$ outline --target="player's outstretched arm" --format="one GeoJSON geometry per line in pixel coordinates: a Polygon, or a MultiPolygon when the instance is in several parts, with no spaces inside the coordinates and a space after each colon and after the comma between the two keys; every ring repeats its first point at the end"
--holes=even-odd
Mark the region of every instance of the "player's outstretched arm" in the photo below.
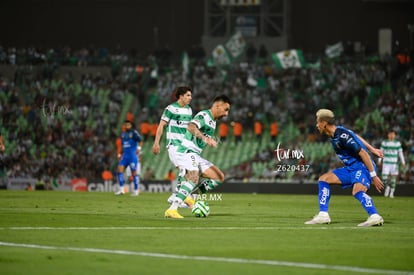
{"type": "Polygon", "coordinates": [[[383,158],[384,156],[383,151],[380,149],[374,147],[370,144],[363,138],[359,135],[357,133],[357,136],[362,142],[369,151],[376,156],[380,158],[383,158]]]}
{"type": "Polygon", "coordinates": [[[375,187],[378,192],[381,193],[384,188],[384,186],[381,180],[377,175],[375,171],[374,167],[372,163],[371,158],[368,153],[363,149],[361,148],[359,155],[370,173],[370,175],[372,179],[372,183],[375,187]]]}

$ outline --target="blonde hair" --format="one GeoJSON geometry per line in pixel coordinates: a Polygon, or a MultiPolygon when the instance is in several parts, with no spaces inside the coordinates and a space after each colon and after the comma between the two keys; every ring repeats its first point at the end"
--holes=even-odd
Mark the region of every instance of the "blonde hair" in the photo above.
{"type": "Polygon", "coordinates": [[[321,121],[320,120],[328,122],[328,124],[334,124],[335,120],[335,118],[334,114],[331,110],[327,109],[319,109],[316,113],[316,115],[317,121],[321,121]]]}

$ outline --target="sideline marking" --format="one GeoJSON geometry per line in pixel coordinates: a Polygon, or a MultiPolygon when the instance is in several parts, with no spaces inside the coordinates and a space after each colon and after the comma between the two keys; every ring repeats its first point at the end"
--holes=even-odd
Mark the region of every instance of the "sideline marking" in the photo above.
{"type": "Polygon", "coordinates": [[[126,255],[149,257],[163,258],[187,260],[193,260],[223,262],[231,263],[252,264],[268,265],[275,266],[296,267],[312,269],[337,270],[341,271],[365,273],[382,274],[393,275],[414,274],[414,271],[406,271],[390,270],[366,268],[347,266],[333,265],[319,264],[298,262],[294,262],[271,260],[260,260],[237,258],[214,257],[206,256],[192,256],[172,254],[159,253],[143,252],[123,250],[116,250],[93,248],[64,247],[30,244],[26,244],[3,242],[0,241],[0,246],[17,247],[51,250],[58,250],[82,252],[111,254],[126,255]]]}
{"type": "Polygon", "coordinates": [[[284,230],[282,229],[291,230],[332,230],[350,230],[348,229],[362,230],[374,227],[355,227],[357,226],[344,227],[315,226],[314,226],[310,226],[290,227],[177,227],[164,227],[166,226],[158,227],[151,226],[147,227],[133,227],[129,226],[123,227],[41,227],[43,226],[37,227],[0,227],[0,230],[284,230]]]}

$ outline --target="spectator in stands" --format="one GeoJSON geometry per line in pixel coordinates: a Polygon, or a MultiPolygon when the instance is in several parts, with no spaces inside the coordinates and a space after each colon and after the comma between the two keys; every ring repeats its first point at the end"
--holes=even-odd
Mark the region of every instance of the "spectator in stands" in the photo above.
{"type": "Polygon", "coordinates": [[[126,119],[130,121],[134,122],[134,116],[131,111],[128,111],[126,115],[126,119]]]}
{"type": "Polygon", "coordinates": [[[229,129],[228,125],[226,121],[221,121],[219,127],[219,134],[220,140],[221,142],[225,142],[227,139],[229,129]]]}
{"type": "Polygon", "coordinates": [[[113,175],[111,171],[110,172],[109,167],[106,167],[104,171],[102,173],[102,178],[104,181],[105,186],[107,184],[112,185],[113,175]]]}
{"type": "Polygon", "coordinates": [[[166,180],[173,181],[176,179],[176,176],[173,170],[171,169],[169,169],[169,170],[165,177],[166,180]]]}
{"type": "Polygon", "coordinates": [[[33,191],[32,184],[28,183],[25,189],[27,191],[33,191]]]}
{"type": "Polygon", "coordinates": [[[141,122],[140,127],[140,131],[143,137],[143,140],[146,141],[147,141],[149,136],[150,136],[151,130],[151,124],[146,120],[145,120],[141,122]]]}
{"type": "Polygon", "coordinates": [[[242,142],[243,127],[240,121],[236,121],[234,122],[233,123],[233,132],[234,140],[236,145],[241,142],[242,142]]]}
{"type": "Polygon", "coordinates": [[[278,135],[279,133],[278,123],[276,121],[272,121],[270,125],[270,139],[272,143],[275,143],[278,135]]]}
{"type": "Polygon", "coordinates": [[[257,140],[258,144],[260,144],[262,140],[263,126],[262,122],[258,120],[255,120],[254,125],[254,133],[256,137],[256,142],[257,140]]]}

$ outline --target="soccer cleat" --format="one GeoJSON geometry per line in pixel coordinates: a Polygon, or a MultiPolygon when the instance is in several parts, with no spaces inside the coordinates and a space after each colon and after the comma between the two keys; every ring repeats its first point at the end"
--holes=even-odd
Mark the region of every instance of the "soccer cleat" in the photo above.
{"type": "Polygon", "coordinates": [[[121,191],[118,191],[114,194],[117,195],[124,195],[125,193],[126,192],[119,190],[121,191]]]}
{"type": "Polygon", "coordinates": [[[373,214],[364,222],[357,225],[360,227],[377,226],[382,226],[384,222],[383,218],[378,214],[373,214]]]}
{"type": "Polygon", "coordinates": [[[195,200],[190,196],[187,196],[184,201],[184,202],[188,207],[188,208],[192,209],[193,205],[195,204],[195,200]]]}
{"type": "Polygon", "coordinates": [[[332,221],[331,220],[328,213],[326,212],[319,212],[318,214],[313,217],[314,218],[310,220],[305,222],[305,224],[328,224],[332,221]]]}
{"type": "Polygon", "coordinates": [[[165,213],[165,217],[168,218],[181,219],[185,218],[179,214],[177,210],[166,210],[165,213]]]}
{"type": "Polygon", "coordinates": [[[135,191],[130,195],[135,197],[139,196],[139,192],[137,191],[135,191]]]}

